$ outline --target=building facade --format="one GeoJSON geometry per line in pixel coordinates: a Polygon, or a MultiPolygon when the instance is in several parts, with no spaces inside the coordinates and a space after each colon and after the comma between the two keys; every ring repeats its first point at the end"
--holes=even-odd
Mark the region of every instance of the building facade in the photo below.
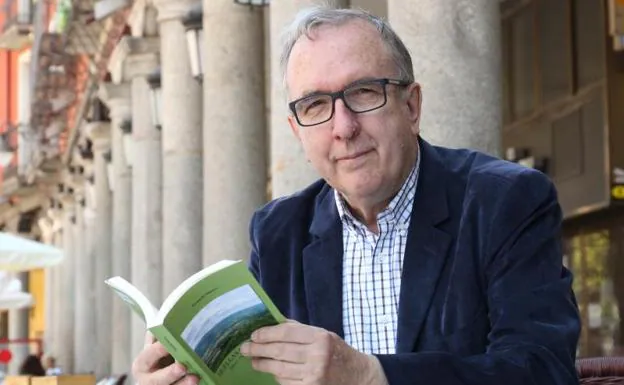
{"type": "MultiPolygon", "coordinates": [[[[28,237],[37,239],[40,235],[40,231],[35,221],[43,199],[32,192],[38,188],[32,182],[23,188],[19,178],[30,165],[30,161],[36,140],[30,127],[31,91],[31,54],[33,27],[35,16],[35,3],[30,0],[5,0],[0,11],[0,209],[2,218],[0,228],[8,227],[28,237]]],[[[41,351],[45,325],[44,281],[45,273],[42,269],[28,272],[16,275],[22,282],[23,288],[32,294],[36,304],[32,309],[0,311],[0,348],[11,350],[13,357],[7,366],[3,364],[3,371],[15,371],[24,357],[30,352],[41,351]]],[[[50,12],[55,8],[50,4],[50,12]]]]}
{"type": "Polygon", "coordinates": [[[502,27],[504,103],[503,148],[508,159],[541,169],[549,175],[555,183],[565,216],[563,238],[565,262],[575,274],[574,289],[577,295],[584,326],[579,347],[579,354],[585,356],[624,355],[624,237],[624,130],[624,53],[622,43],[622,1],[569,1],[506,1],[501,8],[502,27]]]}
{"type": "MultiPolygon", "coordinates": [[[[0,53],[0,120],[21,127],[25,135],[9,134],[3,150],[8,161],[0,191],[0,230],[18,232],[64,249],[66,257],[61,266],[30,274],[45,297],[34,306],[45,322],[20,320],[44,340],[44,352],[56,356],[63,370],[72,373],[94,372],[98,377],[129,372],[132,359],[143,346],[144,325],[102,284],[105,278],[118,274],[130,279],[157,304],[185,277],[222,258],[245,258],[249,253],[247,225],[252,211],[269,199],[294,192],[316,178],[286,124],[287,108],[279,67],[280,32],[299,9],[318,0],[203,0],[40,0],[32,5],[33,15],[24,26],[29,32],[11,36],[4,28],[0,40],[14,42],[0,53]],[[22,50],[28,54],[29,64],[19,67],[22,50]],[[14,90],[25,88],[27,97],[14,90]],[[17,63],[6,67],[4,59],[17,63]]],[[[616,274],[624,257],[622,208],[623,145],[622,113],[615,107],[622,104],[620,0],[420,0],[332,0],[335,7],[360,7],[388,19],[413,54],[416,77],[423,87],[422,135],[432,143],[474,148],[543,170],[555,180],[566,216],[563,235],[566,262],[576,274],[575,287],[586,326],[579,349],[580,355],[615,354],[624,344],[622,334],[624,285],[616,274]]]]}

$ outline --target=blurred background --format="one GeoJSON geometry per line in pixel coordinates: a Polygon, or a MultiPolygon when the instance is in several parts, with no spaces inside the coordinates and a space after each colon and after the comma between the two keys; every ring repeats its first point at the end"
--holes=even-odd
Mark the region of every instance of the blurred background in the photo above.
{"type": "MultiPolygon", "coordinates": [[[[142,347],[144,327],[102,283],[106,277],[119,274],[131,280],[156,304],[183,279],[204,266],[224,258],[245,259],[248,255],[248,221],[253,210],[270,199],[294,192],[316,178],[286,124],[287,108],[279,70],[280,32],[298,10],[319,0],[47,0],[0,0],[0,232],[0,263],[5,291],[0,290],[0,366],[5,373],[15,373],[27,354],[55,357],[57,369],[65,373],[93,373],[97,379],[128,373],[133,358],[142,347]]],[[[578,349],[579,357],[624,355],[624,0],[333,0],[334,7],[360,7],[388,20],[412,53],[416,78],[423,88],[422,137],[428,141],[446,146],[475,148],[545,172],[556,184],[565,217],[562,236],[565,263],[572,271],[584,327],[578,349]]]]}

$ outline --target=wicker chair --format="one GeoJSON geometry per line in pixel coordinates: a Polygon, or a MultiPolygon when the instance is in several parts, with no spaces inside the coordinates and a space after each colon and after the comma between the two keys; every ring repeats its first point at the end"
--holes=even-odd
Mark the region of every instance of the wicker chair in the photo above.
{"type": "Polygon", "coordinates": [[[576,365],[580,380],[580,384],[587,385],[624,385],[624,357],[596,357],[594,358],[588,358],[578,359],[576,365]]]}

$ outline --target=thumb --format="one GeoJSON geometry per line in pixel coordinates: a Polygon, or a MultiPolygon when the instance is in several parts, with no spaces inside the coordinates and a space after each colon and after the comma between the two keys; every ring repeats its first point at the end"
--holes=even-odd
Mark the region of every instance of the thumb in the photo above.
{"type": "Polygon", "coordinates": [[[144,349],[148,347],[155,342],[156,342],[156,340],[151,332],[147,331],[145,335],[144,345],[144,349]]]}

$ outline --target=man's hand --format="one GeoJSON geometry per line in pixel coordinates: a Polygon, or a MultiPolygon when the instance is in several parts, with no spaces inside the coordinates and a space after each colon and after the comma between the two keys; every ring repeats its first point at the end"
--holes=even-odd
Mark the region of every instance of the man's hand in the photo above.
{"type": "Polygon", "coordinates": [[[132,365],[132,374],[138,385],[169,385],[177,382],[177,385],[198,385],[198,380],[196,376],[186,375],[186,370],[181,364],[173,362],[172,358],[161,343],[155,342],[151,333],[147,333],[143,351],[136,357],[132,365]]]}
{"type": "Polygon", "coordinates": [[[278,382],[282,385],[300,384],[313,385],[382,385],[387,384],[387,380],[379,362],[375,357],[358,352],[349,346],[337,335],[323,329],[293,322],[287,322],[279,325],[262,328],[253,333],[250,342],[244,343],[241,347],[241,353],[252,358],[253,369],[273,374],[278,382]]]}

